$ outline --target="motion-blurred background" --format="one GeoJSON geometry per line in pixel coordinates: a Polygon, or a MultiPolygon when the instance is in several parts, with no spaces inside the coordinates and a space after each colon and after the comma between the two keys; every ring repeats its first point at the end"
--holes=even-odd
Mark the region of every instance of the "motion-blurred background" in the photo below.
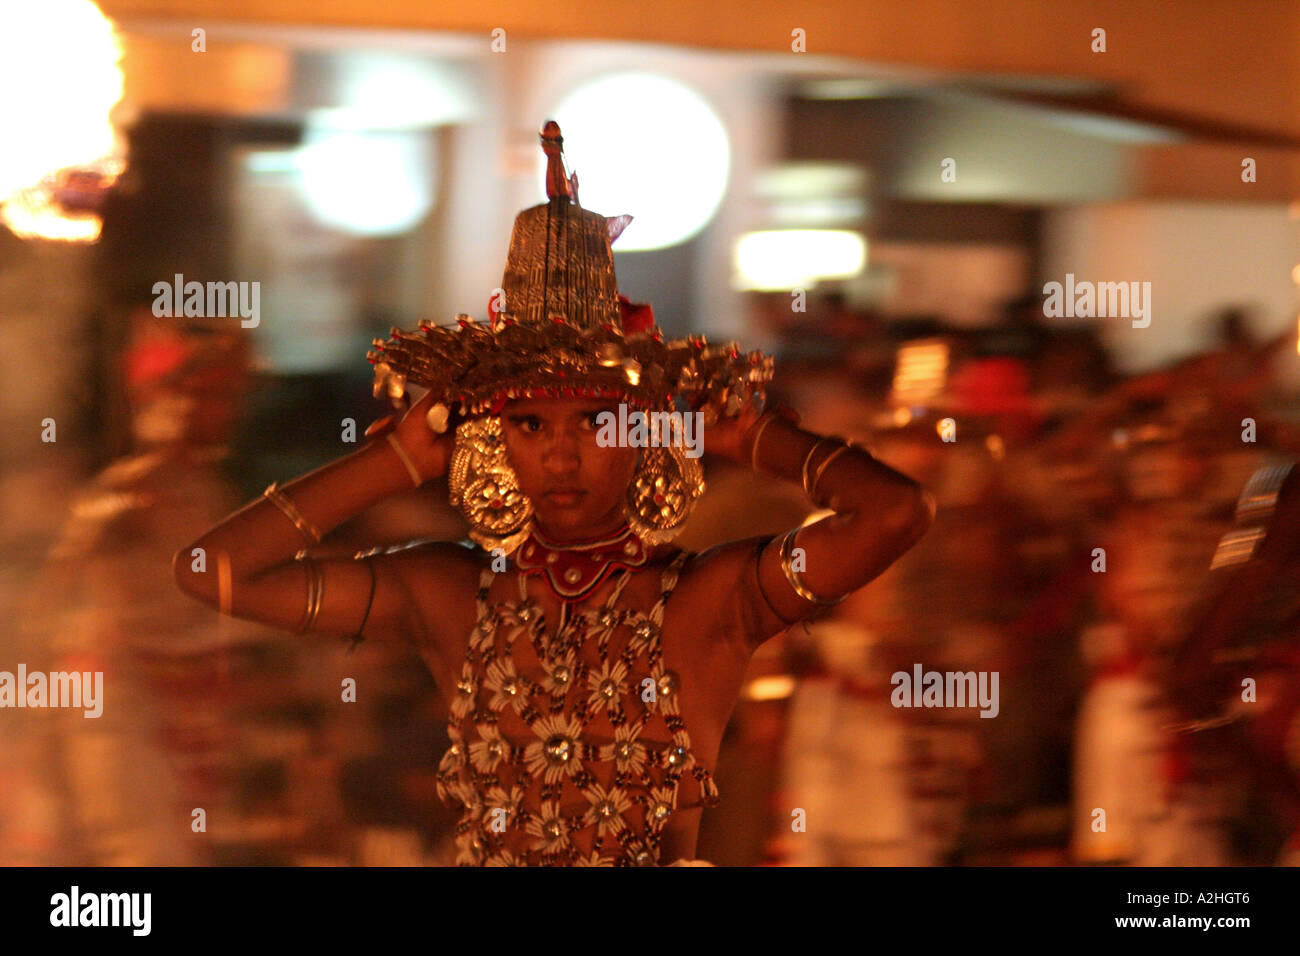
{"type": "MultiPolygon", "coordinates": [[[[1297,290],[1300,274],[1300,4],[1262,0],[1195,0],[1174,4],[834,0],[804,5],[665,2],[459,3],[263,0],[0,0],[0,370],[0,602],[0,670],[104,670],[104,717],[52,709],[0,710],[0,863],[442,863],[453,815],[433,797],[444,704],[416,656],[372,645],[354,652],[220,617],[174,588],[172,553],[264,488],[346,454],[387,406],[371,397],[367,348],[392,327],[487,313],[517,211],[544,199],[540,124],[557,119],[584,207],[635,218],[615,246],[619,285],[669,332],[736,340],[778,356],[773,395],[795,404],[809,428],[853,437],[936,493],[941,510],[923,543],[829,618],[764,645],[727,735],[717,773],[724,804],[705,815],[699,855],[722,864],[1241,864],[1294,860],[1300,766],[1294,565],[1219,548],[1232,531],[1264,536],[1271,513],[1242,525],[1235,509],[1251,475],[1299,456],[1297,290]],[[931,670],[999,672],[1000,712],[891,707],[892,673],[931,670]],[[159,315],[157,283],[258,283],[258,315],[159,315]],[[1124,283],[1133,296],[1117,310],[1051,307],[1050,284],[1124,283]],[[1243,610],[1216,612],[1246,566],[1255,576],[1243,610]],[[358,680],[357,703],[339,701],[342,678],[358,680]],[[1258,696],[1236,705],[1245,678],[1258,696]]],[[[789,527],[808,516],[800,491],[709,461],[709,491],[679,544],[687,548],[789,527]]],[[[335,535],[340,550],[464,533],[440,486],[388,500],[335,535]]]]}

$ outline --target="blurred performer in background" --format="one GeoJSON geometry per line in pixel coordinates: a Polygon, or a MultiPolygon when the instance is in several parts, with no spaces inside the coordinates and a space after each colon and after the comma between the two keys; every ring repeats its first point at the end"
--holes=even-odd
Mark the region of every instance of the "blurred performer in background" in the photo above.
{"type": "Polygon", "coordinates": [[[56,711],[46,733],[45,769],[66,816],[59,830],[67,842],[56,850],[58,862],[76,865],[182,865],[210,861],[206,828],[193,826],[195,808],[219,818],[229,798],[230,716],[221,708],[230,690],[230,652],[267,634],[265,629],[228,621],[215,622],[177,594],[157,572],[172,559],[176,542],[200,531],[238,499],[219,469],[248,384],[248,337],[196,323],[185,329],[142,306],[128,317],[132,332],[116,373],[129,403],[134,453],[110,463],[77,497],[23,619],[35,646],[43,647],[53,670],[103,671],[103,715],[87,719],[80,710],[56,711]]]}
{"type": "Polygon", "coordinates": [[[1073,854],[1078,861],[1158,865],[1225,865],[1230,863],[1229,809],[1223,776],[1189,760],[1184,741],[1171,731],[1178,702],[1161,680],[1163,663],[1195,624],[1195,597],[1205,582],[1220,530],[1220,503],[1213,489],[1214,429],[1199,421],[1178,423],[1166,412],[1130,416],[1110,437],[1117,449],[1123,501],[1092,559],[1099,618],[1080,638],[1091,674],[1077,726],[1073,854]]]}
{"type": "Polygon", "coordinates": [[[985,610],[980,581],[969,577],[975,561],[987,572],[998,549],[983,536],[1000,530],[988,521],[971,523],[963,508],[975,502],[953,493],[955,487],[976,498],[987,484],[984,475],[967,472],[961,482],[950,481],[954,457],[938,436],[932,417],[900,427],[852,419],[842,413],[837,425],[851,433],[868,434],[878,457],[934,489],[939,504],[936,528],[901,561],[890,567],[869,590],[860,591],[798,638],[802,654],[815,660],[815,670],[800,681],[792,699],[784,749],[782,795],[786,810],[776,818],[779,851],[787,864],[810,866],[940,865],[953,860],[965,821],[972,764],[977,745],[963,714],[898,708],[891,703],[891,676],[922,661],[927,670],[944,667],[981,648],[974,610],[985,610]],[[790,807],[806,812],[807,831],[791,831],[790,807]]]}
{"type": "Polygon", "coordinates": [[[1243,816],[1248,823],[1240,835],[1241,852],[1247,863],[1300,864],[1300,584],[1300,473],[1291,461],[1276,459],[1253,474],[1238,500],[1235,525],[1224,534],[1213,557],[1211,578],[1198,607],[1197,624],[1166,665],[1165,678],[1187,719],[1179,727],[1194,759],[1238,774],[1248,782],[1253,804],[1243,816]]]}
{"type": "Polygon", "coordinates": [[[650,313],[618,295],[610,245],[628,219],[608,220],[577,205],[577,183],[564,169],[559,127],[547,122],[540,137],[548,158],[547,201],[517,216],[503,283],[486,325],[462,316],[456,327],[399,332],[373,352],[378,388],[403,399],[408,384],[427,389],[395,426],[385,420],[365,448],[281,487],[276,486],[193,542],[215,558],[205,573],[192,569],[186,547],[175,556],[176,580],[185,591],[222,612],[290,630],[358,640],[386,638],[412,644],[453,699],[440,781],[444,793],[463,805],[454,861],[462,865],[649,865],[693,861],[702,809],[721,800],[711,772],[750,657],[759,645],[799,620],[824,611],[879,575],[922,536],[933,518],[932,498],[917,483],[847,443],[807,432],[785,417],[755,406],[772,374],[770,357],[707,345],[701,337],[665,342],[650,313]],[[730,542],[696,554],[669,547],[704,486],[697,455],[703,449],[796,482],[831,515],[811,526],[730,542]],[[314,558],[309,552],[337,525],[389,495],[444,475],[479,547],[434,542],[340,559],[314,558]],[[679,425],[656,432],[633,413],[677,413],[679,425]],[[703,445],[692,448],[688,423],[703,422],[703,445]]]}

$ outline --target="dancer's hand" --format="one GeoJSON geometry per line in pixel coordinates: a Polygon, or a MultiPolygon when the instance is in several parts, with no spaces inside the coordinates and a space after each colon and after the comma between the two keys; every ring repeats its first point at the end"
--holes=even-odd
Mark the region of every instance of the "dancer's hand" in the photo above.
{"type": "Polygon", "coordinates": [[[706,452],[718,455],[739,464],[748,464],[750,445],[747,434],[761,414],[752,402],[742,407],[737,416],[720,418],[714,425],[704,427],[704,447],[706,452]]]}
{"type": "Polygon", "coordinates": [[[380,437],[391,430],[412,460],[424,481],[443,476],[447,472],[454,446],[455,427],[458,423],[457,415],[449,415],[446,431],[440,434],[432,430],[428,423],[427,416],[434,403],[434,393],[428,392],[418,401],[408,407],[395,425],[396,416],[389,416],[374,423],[367,430],[366,435],[380,437]]]}

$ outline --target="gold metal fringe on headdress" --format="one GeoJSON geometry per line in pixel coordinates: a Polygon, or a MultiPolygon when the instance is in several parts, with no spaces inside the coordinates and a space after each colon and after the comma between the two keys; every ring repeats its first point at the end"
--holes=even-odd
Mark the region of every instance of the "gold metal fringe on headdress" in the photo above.
{"type": "MultiPolygon", "coordinates": [[[[521,211],[516,218],[500,294],[493,298],[489,322],[479,322],[462,313],[454,326],[441,327],[424,320],[412,333],[393,328],[388,341],[376,339],[367,357],[375,369],[374,393],[400,399],[409,382],[429,389],[444,412],[454,407],[466,420],[457,429],[457,448],[449,478],[451,498],[471,522],[471,537],[485,547],[514,551],[531,526],[531,504],[519,489],[501,440],[499,413],[511,399],[589,397],[622,401],[636,409],[670,411],[679,403],[688,411],[702,411],[706,426],[735,413],[751,398],[761,397],[773,373],[773,359],[755,350],[743,355],[734,341],[714,347],[701,335],[666,341],[648,306],[634,306],[618,293],[611,244],[630,220],[628,216],[608,218],[582,208],[577,202],[577,180],[565,174],[559,125],[549,120],[539,134],[547,158],[547,202],[521,211]]],[[[649,448],[628,493],[628,522],[650,544],[668,540],[680,530],[705,485],[698,460],[684,457],[680,449],[649,448]]]]}
{"type": "Polygon", "coordinates": [[[605,218],[576,204],[576,181],[564,174],[560,128],[549,120],[539,135],[548,159],[548,202],[521,211],[516,218],[496,313],[487,323],[459,314],[455,326],[445,327],[422,321],[412,333],[393,327],[388,341],[376,339],[367,357],[375,368],[375,394],[398,397],[409,382],[435,391],[437,400],[469,417],[496,413],[510,398],[608,396],[645,409],[669,409],[676,398],[706,415],[706,424],[735,411],[771,379],[774,361],[757,350],[744,355],[734,342],[713,346],[702,335],[666,341],[660,329],[642,314],[623,318],[630,305],[618,295],[611,245],[630,217],[605,218]]]}

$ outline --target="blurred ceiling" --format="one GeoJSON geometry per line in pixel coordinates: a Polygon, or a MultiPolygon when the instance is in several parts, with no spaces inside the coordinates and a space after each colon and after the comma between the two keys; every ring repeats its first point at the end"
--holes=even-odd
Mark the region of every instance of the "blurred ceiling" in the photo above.
{"type": "Polygon", "coordinates": [[[1135,143],[1137,192],[1144,196],[1290,200],[1300,195],[1300,5],[1289,0],[1182,0],[1178,3],[1144,4],[1120,0],[979,0],[823,0],[815,4],[756,4],[748,0],[660,0],[556,0],[552,2],[434,3],[412,0],[184,0],[99,0],[101,7],[127,31],[136,68],[127,70],[150,86],[149,105],[182,100],[188,109],[256,113],[292,82],[289,52],[361,45],[468,58],[486,52],[493,30],[504,29],[510,40],[591,39],[761,54],[767,70],[807,76],[823,69],[829,78],[844,78],[855,69],[869,82],[902,77],[917,85],[959,86],[993,101],[1047,110],[1085,122],[1135,123],[1177,132],[1180,143],[1135,143]],[[177,38],[199,26],[209,33],[209,51],[200,70],[220,80],[196,82],[194,56],[177,38]],[[1258,182],[1242,183],[1238,174],[1244,155],[1257,160],[1258,182]],[[791,52],[795,30],[803,31],[807,54],[791,52]],[[1106,52],[1093,52],[1095,29],[1105,29],[1106,52]]]}

